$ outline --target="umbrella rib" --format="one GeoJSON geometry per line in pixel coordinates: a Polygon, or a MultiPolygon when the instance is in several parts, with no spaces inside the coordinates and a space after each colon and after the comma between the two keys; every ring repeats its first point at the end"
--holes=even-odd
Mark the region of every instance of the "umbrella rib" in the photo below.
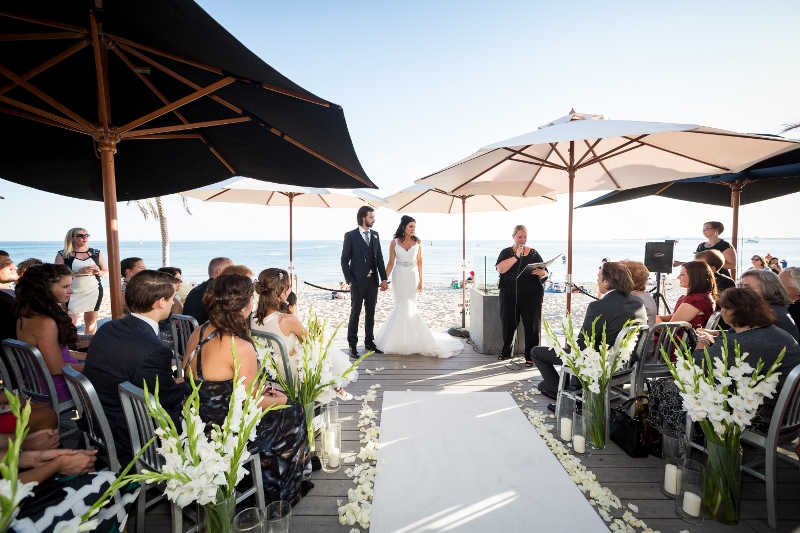
{"type": "Polygon", "coordinates": [[[109,97],[108,93],[109,86],[107,72],[107,54],[101,53],[100,40],[100,29],[97,24],[94,12],[90,12],[89,15],[94,60],[97,85],[98,111],[102,133],[104,137],[108,136],[111,123],[111,114],[109,97]]]}
{"type": "MultiPolygon", "coordinates": [[[[87,46],[89,43],[89,39],[83,39],[82,41],[73,45],[66,50],[55,56],[31,70],[22,75],[21,78],[27,80],[32,78],[46,70],[87,46]]],[[[17,84],[12,82],[0,88],[0,94],[3,94],[17,86],[17,84]]]]}
{"type": "Polygon", "coordinates": [[[317,194],[318,197],[319,195],[320,200],[324,203],[327,208],[329,208],[331,207],[328,202],[326,202],[324,198],[323,198],[321,194],[317,194]]]}
{"type": "MultiPolygon", "coordinates": [[[[166,74],[194,89],[200,89],[201,86],[191,81],[151,58],[143,54],[137,50],[120,43],[117,43],[121,48],[140,59],[149,63],[166,74]]],[[[242,109],[216,95],[212,94],[208,96],[215,101],[237,113],[242,115],[242,109]]]]}
{"type": "Polygon", "coordinates": [[[249,117],[244,116],[242,117],[233,117],[226,119],[185,124],[129,131],[118,136],[122,139],[127,139],[145,136],[155,133],[164,133],[202,128],[225,125],[252,121],[249,117]]]}
{"type": "MultiPolygon", "coordinates": [[[[540,165],[537,169],[530,181],[523,191],[522,196],[525,197],[528,191],[538,176],[539,172],[541,172],[543,165],[540,165]]],[[[545,158],[545,162],[549,158],[553,151],[552,147],[545,158]]]]}
{"type": "Polygon", "coordinates": [[[89,122],[76,113],[71,110],[67,107],[37,88],[23,78],[19,76],[0,64],[0,72],[5,76],[18,85],[39,98],[62,113],[66,115],[82,126],[87,131],[91,131],[93,128],[89,122]]]}
{"type": "Polygon", "coordinates": [[[562,170],[568,170],[570,166],[570,165],[557,149],[557,143],[549,143],[553,152],[555,152],[557,156],[561,159],[564,164],[564,169],[562,170]]]}
{"type": "Polygon", "coordinates": [[[368,187],[374,187],[374,185],[368,181],[365,180],[356,174],[346,169],[340,165],[325,157],[296,140],[271,126],[270,131],[290,143],[323,161],[340,171],[357,180],[368,187]]]}
{"type": "Polygon", "coordinates": [[[426,194],[430,192],[431,192],[432,189],[427,189],[404,205],[397,209],[396,211],[400,212],[401,211],[426,194]]]}
{"type": "Polygon", "coordinates": [[[186,139],[197,139],[204,143],[208,148],[233,175],[237,174],[236,171],[208,141],[201,133],[186,133],[184,134],[156,134],[137,137],[130,137],[129,140],[163,140],[186,139]]]}
{"type": "Polygon", "coordinates": [[[440,170],[429,175],[427,175],[414,182],[418,183],[426,179],[456,167],[470,162],[475,160],[497,150],[498,149],[494,149],[489,152],[482,154],[476,154],[475,157],[470,157],[470,158],[453,165],[440,170]]]}
{"type": "MultiPolygon", "coordinates": [[[[92,130],[86,129],[80,124],[62,117],[35,107],[4,96],[0,96],[0,102],[4,102],[15,107],[19,108],[34,114],[65,126],[69,129],[87,134],[91,134],[92,130]]],[[[24,114],[18,114],[18,116],[24,116],[24,114]]]]}
{"type": "MultiPolygon", "coordinates": [[[[584,154],[575,164],[576,167],[580,167],[581,164],[586,157],[591,153],[596,157],[594,150],[599,143],[603,138],[599,138],[595,140],[595,141],[584,154]]],[[[585,139],[584,141],[588,147],[588,143],[585,139]]]]}
{"type": "Polygon", "coordinates": [[[207,202],[222,195],[231,191],[231,189],[225,188],[223,190],[218,193],[215,194],[204,200],[205,201],[207,202]]]}
{"type": "Polygon", "coordinates": [[[625,153],[634,149],[642,147],[643,145],[640,140],[648,135],[646,134],[633,139],[626,137],[625,138],[630,140],[609,150],[598,156],[597,154],[593,152],[594,158],[591,159],[575,167],[579,169],[586,167],[608,158],[625,153]],[[641,143],[624,150],[622,149],[636,142],[640,142],[641,143]]]}
{"type": "MultiPolygon", "coordinates": [[[[508,147],[502,149],[513,152],[516,156],[517,155],[533,160],[534,161],[524,161],[512,159],[515,162],[537,164],[559,170],[566,170],[566,166],[565,168],[547,160],[552,153],[553,149],[551,144],[551,150],[544,159],[525,153],[521,150],[514,150],[508,147]]],[[[524,148],[523,150],[530,147],[530,145],[524,148]]]]}
{"type": "Polygon", "coordinates": [[[673,185],[674,185],[675,182],[670,182],[665,186],[659,189],[654,195],[658,195],[673,185]]]}
{"type": "Polygon", "coordinates": [[[508,210],[498,198],[494,195],[490,195],[492,199],[494,199],[501,207],[504,211],[508,211],[508,210]]]}
{"type": "Polygon", "coordinates": [[[0,41],[4,41],[8,42],[13,41],[42,40],[56,40],[63,39],[86,38],[86,31],[83,32],[53,32],[31,33],[5,34],[0,34],[0,41]]]}
{"type": "Polygon", "coordinates": [[[456,198],[455,196],[451,196],[450,205],[448,208],[447,213],[450,214],[452,213],[452,208],[456,198]]]}
{"type": "Polygon", "coordinates": [[[618,151],[604,156],[596,157],[585,162],[577,169],[581,169],[601,162],[607,159],[621,155],[628,152],[642,147],[642,145],[638,145],[636,146],[632,146],[623,150],[618,151]]]}
{"type": "Polygon", "coordinates": [[[20,15],[3,11],[0,11],[0,16],[34,23],[69,31],[82,32],[85,34],[89,33],[87,29],[79,26],[76,26],[61,22],[20,15]]]}
{"type": "Polygon", "coordinates": [[[226,77],[212,84],[194,92],[168,105],[164,106],[117,129],[117,134],[123,134],[128,131],[174,110],[228,85],[236,81],[234,77],[226,77]]]}
{"type": "MultiPolygon", "coordinates": [[[[78,127],[80,125],[65,121],[59,117],[52,116],[55,118],[53,119],[49,119],[44,117],[26,113],[13,109],[2,107],[0,107],[0,111],[9,114],[48,125],[62,128],[72,132],[85,134],[89,135],[90,133],[78,127]]],[[[6,101],[5,97],[0,96],[0,101],[6,101]]],[[[49,114],[42,112],[44,114],[49,115],[49,114]]]]}
{"type": "MultiPolygon", "coordinates": [[[[611,180],[617,189],[623,188],[620,185],[603,162],[603,160],[598,158],[594,150],[593,146],[587,150],[587,153],[591,152],[593,156],[597,159],[597,162],[603,170],[608,176],[611,180]]],[[[589,146],[588,142],[584,140],[585,144],[589,146]]]]}
{"type": "Polygon", "coordinates": [[[730,172],[731,169],[727,167],[721,166],[690,155],[679,152],[665,148],[657,146],[653,144],[642,141],[637,141],[646,146],[678,156],[716,168],[730,172]]]}
{"type": "MultiPolygon", "coordinates": [[[[179,56],[136,42],[125,39],[115,35],[109,35],[113,39],[132,47],[158,55],[198,68],[222,75],[226,74],[222,69],[201,63],[179,56]]],[[[264,83],[256,83],[262,88],[274,92],[326,107],[330,107],[329,103],[320,99],[302,94],[298,92],[264,83]]],[[[240,81],[256,84],[254,81],[243,78],[239,78],[240,81]]]]}
{"type": "Polygon", "coordinates": [[[498,166],[509,160],[513,156],[515,152],[511,151],[511,155],[505,157],[501,160],[487,168],[482,171],[467,181],[463,183],[457,187],[453,189],[453,193],[458,190],[467,185],[481,176],[492,170],[498,166]]]}

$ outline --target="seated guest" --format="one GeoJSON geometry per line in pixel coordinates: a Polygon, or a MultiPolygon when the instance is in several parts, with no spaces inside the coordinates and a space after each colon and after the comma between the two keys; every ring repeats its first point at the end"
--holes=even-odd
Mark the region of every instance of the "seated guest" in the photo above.
{"type": "Polygon", "coordinates": [[[188,294],[184,302],[183,309],[183,313],[193,317],[197,320],[198,324],[204,324],[208,319],[208,312],[203,303],[203,297],[211,281],[217,277],[226,266],[233,265],[232,259],[224,257],[216,257],[209,262],[208,269],[209,279],[193,288],[188,294]]]}
{"type": "Polygon", "coordinates": [[[78,341],[77,330],[63,306],[68,302],[72,293],[72,270],[65,265],[46,264],[29,268],[16,287],[16,297],[13,308],[17,321],[16,333],[17,339],[34,345],[39,349],[53,379],[59,401],[65,401],[72,398],[63,376],[62,367],[67,365],[82,373],[84,365],[77,360],[70,351],[70,347],[75,348],[78,341]]]}
{"type": "MultiPolygon", "coordinates": [[[[160,267],[157,271],[171,275],[178,281],[177,286],[177,290],[179,291],[182,284],[182,269],[175,267],[160,267]]],[[[180,297],[180,294],[176,292],[171,310],[171,314],[183,314],[183,304],[180,297]]]]}
{"type": "Polygon", "coordinates": [[[761,256],[756,254],[751,257],[751,261],[752,265],[748,270],[770,270],[766,263],[765,259],[761,256]]]}
{"type": "MultiPolygon", "coordinates": [[[[187,379],[192,376],[203,385],[199,389],[201,409],[199,415],[209,428],[212,423],[222,425],[228,413],[230,398],[234,388],[233,380],[234,374],[233,345],[235,344],[239,367],[239,377],[243,379],[246,388],[259,373],[255,348],[250,337],[249,321],[253,306],[253,283],[248,277],[237,274],[219,274],[204,297],[204,303],[209,313],[209,321],[192,333],[187,346],[187,379]]],[[[264,394],[260,406],[289,405],[289,408],[269,412],[258,424],[256,438],[250,442],[250,452],[260,454],[264,491],[267,502],[282,500],[295,504],[311,486],[304,478],[310,478],[311,468],[308,438],[303,407],[270,387],[265,391],[254,391],[258,396],[264,394]]]]}
{"type": "Polygon", "coordinates": [[[239,274],[252,279],[253,277],[253,273],[247,266],[243,265],[230,265],[221,270],[220,274],[239,274]]]}
{"type": "Polygon", "coordinates": [[[18,271],[20,278],[29,267],[35,266],[44,264],[44,262],[36,258],[29,258],[22,261],[17,265],[18,271]]]}
{"type": "Polygon", "coordinates": [[[788,296],[791,303],[788,305],[787,310],[797,326],[800,327],[800,267],[789,267],[782,270],[779,277],[787,291],[788,296]]]}
{"type": "MultiPolygon", "coordinates": [[[[127,284],[133,276],[135,276],[137,273],[146,269],[146,267],[143,259],[136,257],[124,258],[120,263],[122,278],[122,289],[123,302],[127,284]]],[[[123,303],[123,313],[127,316],[130,312],[126,305],[123,303]]]]}
{"type": "Polygon", "coordinates": [[[11,285],[19,279],[18,270],[14,263],[8,255],[0,255],[0,341],[7,339],[16,339],[16,318],[12,310],[12,308],[15,298],[15,290],[11,285]]]}
{"type": "Polygon", "coordinates": [[[725,263],[725,258],[723,254],[717,250],[706,250],[695,255],[695,261],[700,261],[707,264],[711,269],[714,274],[718,294],[727,289],[735,287],[736,285],[735,281],[728,276],[719,272],[725,263]]]}
{"type": "Polygon", "coordinates": [[[647,282],[649,278],[649,271],[643,263],[636,261],[624,260],[619,262],[626,266],[630,271],[633,283],[632,295],[640,299],[644,305],[647,315],[647,325],[652,327],[655,323],[657,312],[656,302],[652,296],[646,289],[647,282]]]}
{"type": "Polygon", "coordinates": [[[693,328],[703,327],[711,314],[715,312],[716,290],[716,285],[713,273],[708,265],[699,261],[692,261],[683,264],[678,278],[681,287],[686,288],[686,295],[680,297],[675,305],[675,310],[672,314],[658,315],[656,322],[677,322],[681,321],[690,323],[693,328]]]}
{"type": "MultiPolygon", "coordinates": [[[[593,321],[600,317],[595,327],[597,343],[601,342],[603,328],[605,327],[607,343],[612,346],[627,320],[631,320],[643,326],[647,323],[647,315],[643,302],[631,293],[633,289],[633,280],[629,270],[623,263],[606,261],[598,272],[598,286],[602,299],[589,303],[577,344],[583,349],[588,341],[584,337],[583,332],[591,333],[593,321]]],[[[558,383],[558,372],[554,369],[554,365],[561,365],[562,361],[552,348],[539,346],[532,349],[531,356],[543,379],[539,386],[540,393],[550,398],[556,399],[558,383]]]]}
{"type": "MultiPolygon", "coordinates": [[[[755,369],[759,358],[764,362],[764,372],[774,363],[782,350],[786,349],[785,356],[777,370],[780,374],[777,393],[771,398],[765,397],[763,407],[760,415],[768,421],[787,376],[800,362],[800,346],[788,333],[774,325],[776,318],[770,306],[754,291],[745,287],[726,290],[720,297],[719,303],[722,317],[733,329],[727,333],[729,358],[735,356],[734,343],[739,344],[742,353],[746,352],[750,354],[746,361],[755,369]]],[[[712,358],[722,356],[722,341],[702,331],[698,336],[697,349],[694,353],[695,362],[699,365],[704,357],[704,348],[707,348],[712,358]]]]}
{"type": "Polygon", "coordinates": [[[796,341],[800,341],[800,333],[797,325],[788,312],[787,307],[791,302],[787,291],[777,275],[769,270],[748,270],[742,274],[740,281],[742,287],[747,287],[753,290],[767,302],[776,316],[774,325],[790,334],[796,341]]]}
{"type": "MultiPolygon", "coordinates": [[[[58,429],[59,420],[56,414],[47,404],[30,402],[31,410],[28,423],[28,433],[21,446],[21,450],[44,450],[56,447],[60,441],[60,435],[58,429]]],[[[14,438],[17,423],[17,419],[8,407],[8,394],[14,393],[0,392],[0,405],[4,411],[0,416],[0,449],[8,449],[8,439],[14,438]]],[[[21,408],[25,406],[24,399],[21,403],[21,408]]]]}
{"type": "Polygon", "coordinates": [[[176,290],[177,280],[165,273],[144,269],[129,281],[125,296],[131,314],[121,319],[111,321],[100,327],[89,346],[84,373],[94,386],[109,422],[115,441],[120,463],[126,466],[133,458],[127,424],[123,413],[117,385],[126,381],[143,388],[145,382],[152,393],[155,389],[157,379],[159,384],[159,398],[162,405],[171,415],[179,427],[180,413],[184,393],[172,375],[173,353],[158,339],[158,321],[168,318],[176,290]]]}
{"type": "Polygon", "coordinates": [[[285,302],[282,302],[279,306],[278,312],[285,313],[297,315],[298,306],[297,305],[297,296],[294,292],[290,292],[287,297],[285,302]]]}
{"type": "Polygon", "coordinates": [[[782,270],[782,268],[780,264],[779,258],[775,257],[771,257],[773,258],[768,259],[768,266],[774,273],[779,274],[782,270]]]}

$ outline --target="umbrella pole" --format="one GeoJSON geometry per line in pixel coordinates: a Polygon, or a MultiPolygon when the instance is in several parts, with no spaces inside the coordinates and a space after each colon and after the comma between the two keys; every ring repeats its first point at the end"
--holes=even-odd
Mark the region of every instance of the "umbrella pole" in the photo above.
{"type": "Polygon", "coordinates": [[[103,187],[104,191],[104,205],[107,241],[109,279],[112,319],[117,319],[123,316],[122,294],[121,287],[121,267],[120,263],[117,206],[114,157],[115,145],[114,141],[102,140],[97,143],[101,158],[103,187]]]}
{"type": "Polygon", "coordinates": [[[461,196],[462,208],[462,281],[461,285],[462,293],[462,328],[466,328],[466,318],[465,295],[466,269],[466,250],[465,237],[466,231],[465,208],[466,196],[461,196]]]}
{"type": "Polygon", "coordinates": [[[568,171],[569,187],[568,241],[567,248],[567,274],[566,278],[567,288],[566,311],[568,315],[571,311],[572,281],[573,249],[573,230],[574,184],[575,177],[574,160],[574,141],[570,141],[570,150],[569,155],[570,159],[570,163],[568,171]]]}
{"type": "Polygon", "coordinates": [[[293,252],[293,201],[294,195],[290,193],[288,196],[289,206],[289,246],[290,262],[289,269],[290,281],[293,287],[295,282],[294,279],[293,252]]]}
{"type": "MultiPolygon", "coordinates": [[[[743,185],[738,181],[733,184],[731,191],[731,206],[733,211],[732,234],[732,245],[738,256],[739,211],[740,203],[740,196],[743,185]]],[[[731,275],[732,279],[736,280],[736,266],[735,264],[731,271],[731,275]]]]}

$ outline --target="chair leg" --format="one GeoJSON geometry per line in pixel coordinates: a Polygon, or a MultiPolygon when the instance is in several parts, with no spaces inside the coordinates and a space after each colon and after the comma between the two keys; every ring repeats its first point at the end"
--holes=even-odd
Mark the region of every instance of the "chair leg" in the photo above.
{"type": "Polygon", "coordinates": [[[256,488],[257,504],[260,509],[266,509],[266,504],[263,483],[263,479],[261,471],[260,454],[256,452],[251,458],[251,474],[253,477],[253,481],[256,488]]]}
{"type": "Polygon", "coordinates": [[[147,485],[143,482],[138,496],[137,504],[136,527],[137,533],[144,533],[145,521],[146,501],[147,485]]]}
{"type": "Polygon", "coordinates": [[[183,513],[182,508],[174,503],[170,502],[172,523],[172,533],[183,533],[183,513]]]}
{"type": "Polygon", "coordinates": [[[777,481],[776,478],[776,469],[777,451],[774,446],[771,449],[765,450],[766,454],[765,461],[765,475],[766,493],[768,516],[768,525],[774,529],[777,529],[776,490],[777,481]]]}

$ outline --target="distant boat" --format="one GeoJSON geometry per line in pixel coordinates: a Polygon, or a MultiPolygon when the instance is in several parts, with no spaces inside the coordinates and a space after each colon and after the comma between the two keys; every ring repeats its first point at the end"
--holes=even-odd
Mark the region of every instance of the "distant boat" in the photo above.
{"type": "Polygon", "coordinates": [[[753,236],[755,237],[750,238],[745,241],[747,243],[759,243],[760,241],[759,237],[757,236],[753,236]]]}

